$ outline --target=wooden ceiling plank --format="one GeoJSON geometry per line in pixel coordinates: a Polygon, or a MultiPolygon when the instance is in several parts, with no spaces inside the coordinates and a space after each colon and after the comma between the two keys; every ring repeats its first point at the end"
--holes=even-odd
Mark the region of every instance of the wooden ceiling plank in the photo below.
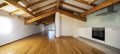
{"type": "Polygon", "coordinates": [[[86,18],[81,17],[70,13],[62,10],[58,10],[59,12],[68,16],[81,20],[85,22],[86,22],[86,18]]]}
{"type": "Polygon", "coordinates": [[[11,15],[13,15],[19,12],[21,10],[18,9],[9,13],[11,15]]]}
{"type": "Polygon", "coordinates": [[[87,9],[86,9],[73,5],[66,2],[62,2],[62,3],[73,7],[84,11],[87,11],[87,9]]]}
{"type": "Polygon", "coordinates": [[[120,0],[108,0],[104,2],[93,8],[81,14],[82,17],[85,17],[87,15],[99,10],[111,5],[116,3],[119,2],[120,2],[120,0]]]}
{"type": "Polygon", "coordinates": [[[34,12],[35,12],[43,8],[50,6],[57,3],[56,2],[56,1],[52,3],[46,5],[33,10],[31,11],[34,12]]]}
{"type": "Polygon", "coordinates": [[[26,8],[29,8],[37,4],[39,4],[48,0],[41,0],[39,1],[26,6],[26,8]]]}
{"type": "Polygon", "coordinates": [[[27,13],[30,14],[30,15],[35,17],[35,15],[31,12],[27,10],[28,9],[20,5],[16,2],[14,1],[16,0],[5,0],[5,2],[10,4],[20,9],[21,10],[22,10],[27,13]]]}
{"type": "Polygon", "coordinates": [[[1,8],[8,5],[7,3],[2,3],[1,5],[0,3],[0,8],[1,8]]]}
{"type": "Polygon", "coordinates": [[[94,7],[98,5],[95,4],[88,4],[90,3],[83,0],[74,0],[77,2],[82,3],[89,6],[94,7]]]}
{"type": "Polygon", "coordinates": [[[36,21],[44,18],[47,17],[56,13],[56,10],[52,10],[54,11],[50,11],[37,17],[35,17],[31,19],[25,21],[25,24],[29,24],[36,21]]]}

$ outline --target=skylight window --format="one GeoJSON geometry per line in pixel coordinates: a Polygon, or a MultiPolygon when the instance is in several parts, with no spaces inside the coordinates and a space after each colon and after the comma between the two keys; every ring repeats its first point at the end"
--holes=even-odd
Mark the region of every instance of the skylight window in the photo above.
{"type": "Polygon", "coordinates": [[[17,8],[11,5],[10,5],[6,7],[3,7],[2,9],[7,12],[11,12],[15,10],[17,10],[17,8]]]}
{"type": "Polygon", "coordinates": [[[33,11],[29,8],[26,8],[30,11],[33,11]]]}
{"type": "Polygon", "coordinates": [[[26,7],[26,5],[22,2],[20,1],[17,3],[24,7],[26,7]]]}

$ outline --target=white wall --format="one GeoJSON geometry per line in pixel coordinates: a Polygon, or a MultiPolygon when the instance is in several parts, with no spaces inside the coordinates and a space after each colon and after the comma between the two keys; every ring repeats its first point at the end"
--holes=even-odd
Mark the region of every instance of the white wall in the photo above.
{"type": "Polygon", "coordinates": [[[78,36],[78,28],[80,27],[84,27],[85,23],[84,22],[79,20],[72,17],[67,16],[63,14],[59,15],[61,16],[60,20],[61,18],[60,23],[60,28],[61,32],[60,30],[61,36],[74,36],[74,37],[78,36]]]}
{"type": "Polygon", "coordinates": [[[40,24],[39,27],[40,32],[44,32],[45,31],[45,27],[44,24],[40,24]]]}
{"type": "Polygon", "coordinates": [[[61,32],[60,27],[60,13],[58,12],[56,12],[55,17],[55,33],[56,37],[60,37],[60,30],[61,32]]]}
{"type": "Polygon", "coordinates": [[[14,41],[28,36],[39,32],[39,27],[35,26],[34,24],[24,25],[24,23],[21,19],[20,21],[16,16],[9,16],[9,14],[4,14],[6,13],[1,11],[0,14],[0,45],[3,45],[14,41]]]}
{"type": "Polygon", "coordinates": [[[105,15],[100,16],[96,16],[96,15],[107,11],[107,9],[106,8],[99,11],[93,13],[87,16],[87,20],[86,25],[88,27],[120,27],[120,23],[119,25],[120,21],[120,4],[116,4],[114,7],[116,8],[114,9],[119,11],[116,13],[105,15]]]}

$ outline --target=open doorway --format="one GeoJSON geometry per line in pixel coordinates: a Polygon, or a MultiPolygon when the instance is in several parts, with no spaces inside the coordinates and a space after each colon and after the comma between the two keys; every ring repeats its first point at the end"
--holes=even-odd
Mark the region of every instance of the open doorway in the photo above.
{"type": "Polygon", "coordinates": [[[45,35],[48,36],[49,39],[53,39],[55,36],[55,14],[50,16],[49,16],[38,21],[37,25],[41,26],[40,27],[41,32],[39,32],[45,35]]]}

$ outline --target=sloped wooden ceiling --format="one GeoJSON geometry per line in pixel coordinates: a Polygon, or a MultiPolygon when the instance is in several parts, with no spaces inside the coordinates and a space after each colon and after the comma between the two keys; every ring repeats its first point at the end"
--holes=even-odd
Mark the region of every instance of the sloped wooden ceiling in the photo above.
{"type": "Polygon", "coordinates": [[[120,0],[5,0],[2,2],[0,2],[0,9],[4,10],[2,11],[6,11],[11,15],[16,15],[21,18],[21,17],[25,19],[25,23],[27,24],[35,22],[38,22],[45,18],[55,14],[57,11],[61,13],[69,16],[72,17],[76,18],[83,21],[87,21],[86,20],[85,16],[101,9],[113,4],[120,2],[120,0]]]}

